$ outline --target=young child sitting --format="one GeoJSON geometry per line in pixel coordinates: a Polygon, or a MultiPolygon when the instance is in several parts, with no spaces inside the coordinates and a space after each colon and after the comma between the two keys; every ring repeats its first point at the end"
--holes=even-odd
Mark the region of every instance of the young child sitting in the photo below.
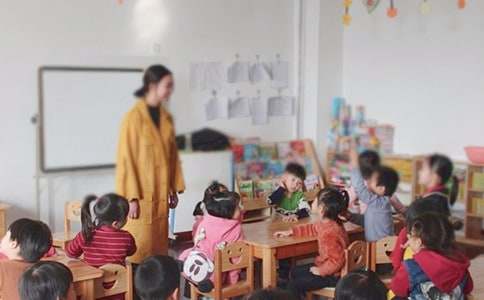
{"type": "Polygon", "coordinates": [[[350,153],[350,163],[352,168],[351,177],[351,182],[360,201],[366,204],[367,208],[364,215],[364,222],[365,236],[366,240],[370,242],[379,240],[387,236],[393,235],[394,228],[390,198],[396,191],[399,181],[399,177],[396,171],[389,167],[381,166],[374,169],[367,186],[359,169],[358,159],[358,155],[354,146],[350,153]]]}
{"type": "Polygon", "coordinates": [[[24,272],[19,282],[19,292],[21,300],[61,300],[74,299],[72,287],[73,279],[73,275],[69,268],[58,262],[52,261],[43,261],[35,264],[24,272]]]}
{"type": "Polygon", "coordinates": [[[297,266],[291,273],[291,277],[287,288],[297,297],[304,297],[305,292],[326,287],[335,286],[339,278],[341,270],[345,264],[345,250],[349,244],[348,234],[342,225],[339,216],[342,212],[346,210],[348,205],[348,195],[346,191],[328,187],[320,191],[313,207],[316,209],[321,216],[321,220],[317,223],[294,226],[291,230],[276,232],[274,237],[302,236],[309,235],[317,237],[319,248],[319,256],[316,257],[314,265],[297,266]]]}
{"type": "Polygon", "coordinates": [[[141,300],[174,300],[178,299],[178,291],[180,283],[180,271],[176,262],[172,257],[158,255],[146,258],[137,268],[136,271],[134,281],[136,293],[141,300]]]}
{"type": "Polygon", "coordinates": [[[18,284],[20,278],[24,271],[42,258],[52,245],[52,235],[48,226],[40,221],[23,218],[17,220],[10,225],[7,232],[1,241],[0,250],[4,257],[0,262],[0,299],[16,300],[19,299],[18,284]]]}
{"type": "Polygon", "coordinates": [[[368,270],[357,270],[348,274],[339,280],[335,292],[335,300],[387,300],[387,288],[375,272],[368,270]]]}
{"type": "Polygon", "coordinates": [[[193,213],[194,219],[195,217],[194,223],[192,227],[192,236],[195,236],[198,226],[202,220],[204,215],[206,211],[205,206],[205,202],[209,199],[215,194],[219,192],[224,192],[228,191],[228,188],[223,184],[216,181],[213,181],[206,189],[204,193],[204,197],[201,201],[197,203],[194,209],[193,213]]]}
{"type": "MultiPolygon", "coordinates": [[[[243,235],[240,214],[240,197],[237,193],[225,191],[216,193],[212,195],[206,200],[205,205],[206,213],[200,223],[194,236],[194,246],[181,253],[179,260],[183,262],[183,275],[190,281],[196,284],[201,292],[210,292],[213,288],[214,272],[214,263],[215,251],[224,247],[229,243],[238,241],[243,239],[243,235]]],[[[228,273],[227,283],[233,284],[238,281],[240,270],[234,270],[228,273]]]]}
{"type": "MultiPolygon", "coordinates": [[[[69,257],[77,258],[84,254],[83,260],[88,264],[95,267],[99,267],[108,263],[124,265],[127,257],[133,255],[136,251],[136,245],[133,236],[128,232],[121,229],[126,223],[129,210],[129,205],[126,199],[114,193],[110,193],[99,198],[93,195],[87,196],[81,208],[81,218],[82,230],[67,246],[65,250],[69,257]]],[[[124,299],[124,295],[110,297],[110,299],[124,299]]]]}
{"type": "Polygon", "coordinates": [[[453,227],[445,215],[433,213],[425,213],[413,219],[411,223],[407,224],[408,242],[402,246],[406,248],[403,262],[396,271],[390,286],[389,299],[399,299],[403,298],[418,299],[449,299],[453,300],[462,299],[473,290],[473,282],[468,270],[470,263],[466,257],[455,249],[454,244],[455,239],[453,227]]]}
{"type": "Polygon", "coordinates": [[[279,187],[270,195],[268,200],[269,204],[275,206],[277,212],[283,215],[283,221],[294,222],[300,218],[309,217],[310,207],[304,197],[303,186],[306,176],[306,172],[301,165],[294,163],[289,163],[286,167],[285,171],[281,178],[279,187]]]}

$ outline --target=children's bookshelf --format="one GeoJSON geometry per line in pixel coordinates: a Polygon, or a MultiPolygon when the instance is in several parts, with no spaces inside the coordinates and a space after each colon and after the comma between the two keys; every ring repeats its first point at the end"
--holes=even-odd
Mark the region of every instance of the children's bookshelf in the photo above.
{"type": "Polygon", "coordinates": [[[465,238],[472,239],[480,240],[484,239],[483,218],[484,220],[484,165],[469,164],[467,169],[466,192],[466,203],[465,226],[465,238]]]}
{"type": "Polygon", "coordinates": [[[235,189],[241,196],[244,209],[244,222],[248,222],[266,219],[271,216],[271,207],[268,205],[267,198],[277,186],[279,176],[283,173],[286,164],[292,162],[299,163],[305,167],[307,174],[305,185],[307,189],[305,193],[307,200],[312,201],[320,187],[324,187],[323,174],[321,167],[317,158],[313,144],[311,140],[294,140],[286,142],[258,143],[237,144],[232,147],[234,160],[235,189]]]}

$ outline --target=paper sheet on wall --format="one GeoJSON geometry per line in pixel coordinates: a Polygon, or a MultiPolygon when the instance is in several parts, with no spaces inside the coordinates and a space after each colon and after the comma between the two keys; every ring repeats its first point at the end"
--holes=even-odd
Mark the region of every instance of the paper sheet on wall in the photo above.
{"type": "Polygon", "coordinates": [[[252,119],[252,124],[255,125],[264,125],[268,123],[268,104],[267,99],[262,99],[260,96],[258,97],[251,98],[249,102],[250,106],[250,111],[252,119]]]}
{"type": "Polygon", "coordinates": [[[213,97],[209,99],[205,105],[205,109],[206,119],[208,121],[227,118],[228,112],[227,105],[227,101],[224,100],[217,97],[213,97]]]}
{"type": "Polygon", "coordinates": [[[271,63],[272,77],[272,81],[271,83],[272,87],[279,89],[286,88],[288,87],[289,83],[289,65],[287,61],[276,61],[271,63]]]}
{"type": "Polygon", "coordinates": [[[249,117],[250,115],[249,101],[248,98],[238,96],[232,99],[229,99],[228,106],[228,117],[231,118],[240,118],[249,117]]]}
{"type": "Polygon", "coordinates": [[[227,81],[230,83],[236,83],[245,82],[249,81],[249,63],[245,61],[236,61],[230,66],[229,67],[227,71],[227,81]]]}
{"type": "Polygon", "coordinates": [[[294,97],[282,96],[277,96],[273,97],[268,98],[268,115],[271,116],[288,116],[293,115],[294,111],[294,97]]]}
{"type": "Polygon", "coordinates": [[[268,63],[260,62],[256,62],[250,66],[249,73],[249,78],[250,82],[254,84],[257,83],[264,81],[268,81],[272,79],[272,76],[271,67],[268,63]]]}
{"type": "Polygon", "coordinates": [[[192,91],[218,90],[222,89],[223,85],[225,81],[225,74],[222,62],[203,62],[199,63],[190,63],[190,87],[192,91]]]}

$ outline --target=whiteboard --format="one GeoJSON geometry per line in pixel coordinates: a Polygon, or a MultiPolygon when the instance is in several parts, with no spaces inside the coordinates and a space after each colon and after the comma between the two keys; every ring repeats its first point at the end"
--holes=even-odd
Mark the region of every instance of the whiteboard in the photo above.
{"type": "Polygon", "coordinates": [[[124,115],[136,102],[132,92],[141,86],[142,69],[82,68],[54,67],[42,67],[39,73],[40,94],[39,101],[40,112],[41,162],[42,171],[49,172],[108,167],[114,167],[120,125],[124,115]]]}

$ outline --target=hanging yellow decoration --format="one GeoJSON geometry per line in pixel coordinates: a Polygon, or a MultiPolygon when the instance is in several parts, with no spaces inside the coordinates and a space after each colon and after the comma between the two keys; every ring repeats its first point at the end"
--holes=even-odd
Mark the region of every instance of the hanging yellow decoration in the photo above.
{"type": "Polygon", "coordinates": [[[428,0],[423,0],[423,1],[420,6],[420,10],[423,15],[428,15],[431,11],[431,7],[429,3],[428,4],[428,0]]]}
{"type": "Polygon", "coordinates": [[[345,26],[349,26],[351,24],[352,18],[350,14],[349,13],[349,9],[352,4],[352,0],[344,0],[343,4],[345,9],[344,15],[343,15],[342,19],[343,23],[345,26]]]}
{"type": "Polygon", "coordinates": [[[387,16],[390,18],[395,18],[397,15],[398,14],[398,10],[395,8],[394,4],[394,0],[390,0],[390,6],[387,11],[387,16]]]}
{"type": "Polygon", "coordinates": [[[466,0],[458,0],[458,5],[459,9],[464,9],[466,6],[466,0]]]}

